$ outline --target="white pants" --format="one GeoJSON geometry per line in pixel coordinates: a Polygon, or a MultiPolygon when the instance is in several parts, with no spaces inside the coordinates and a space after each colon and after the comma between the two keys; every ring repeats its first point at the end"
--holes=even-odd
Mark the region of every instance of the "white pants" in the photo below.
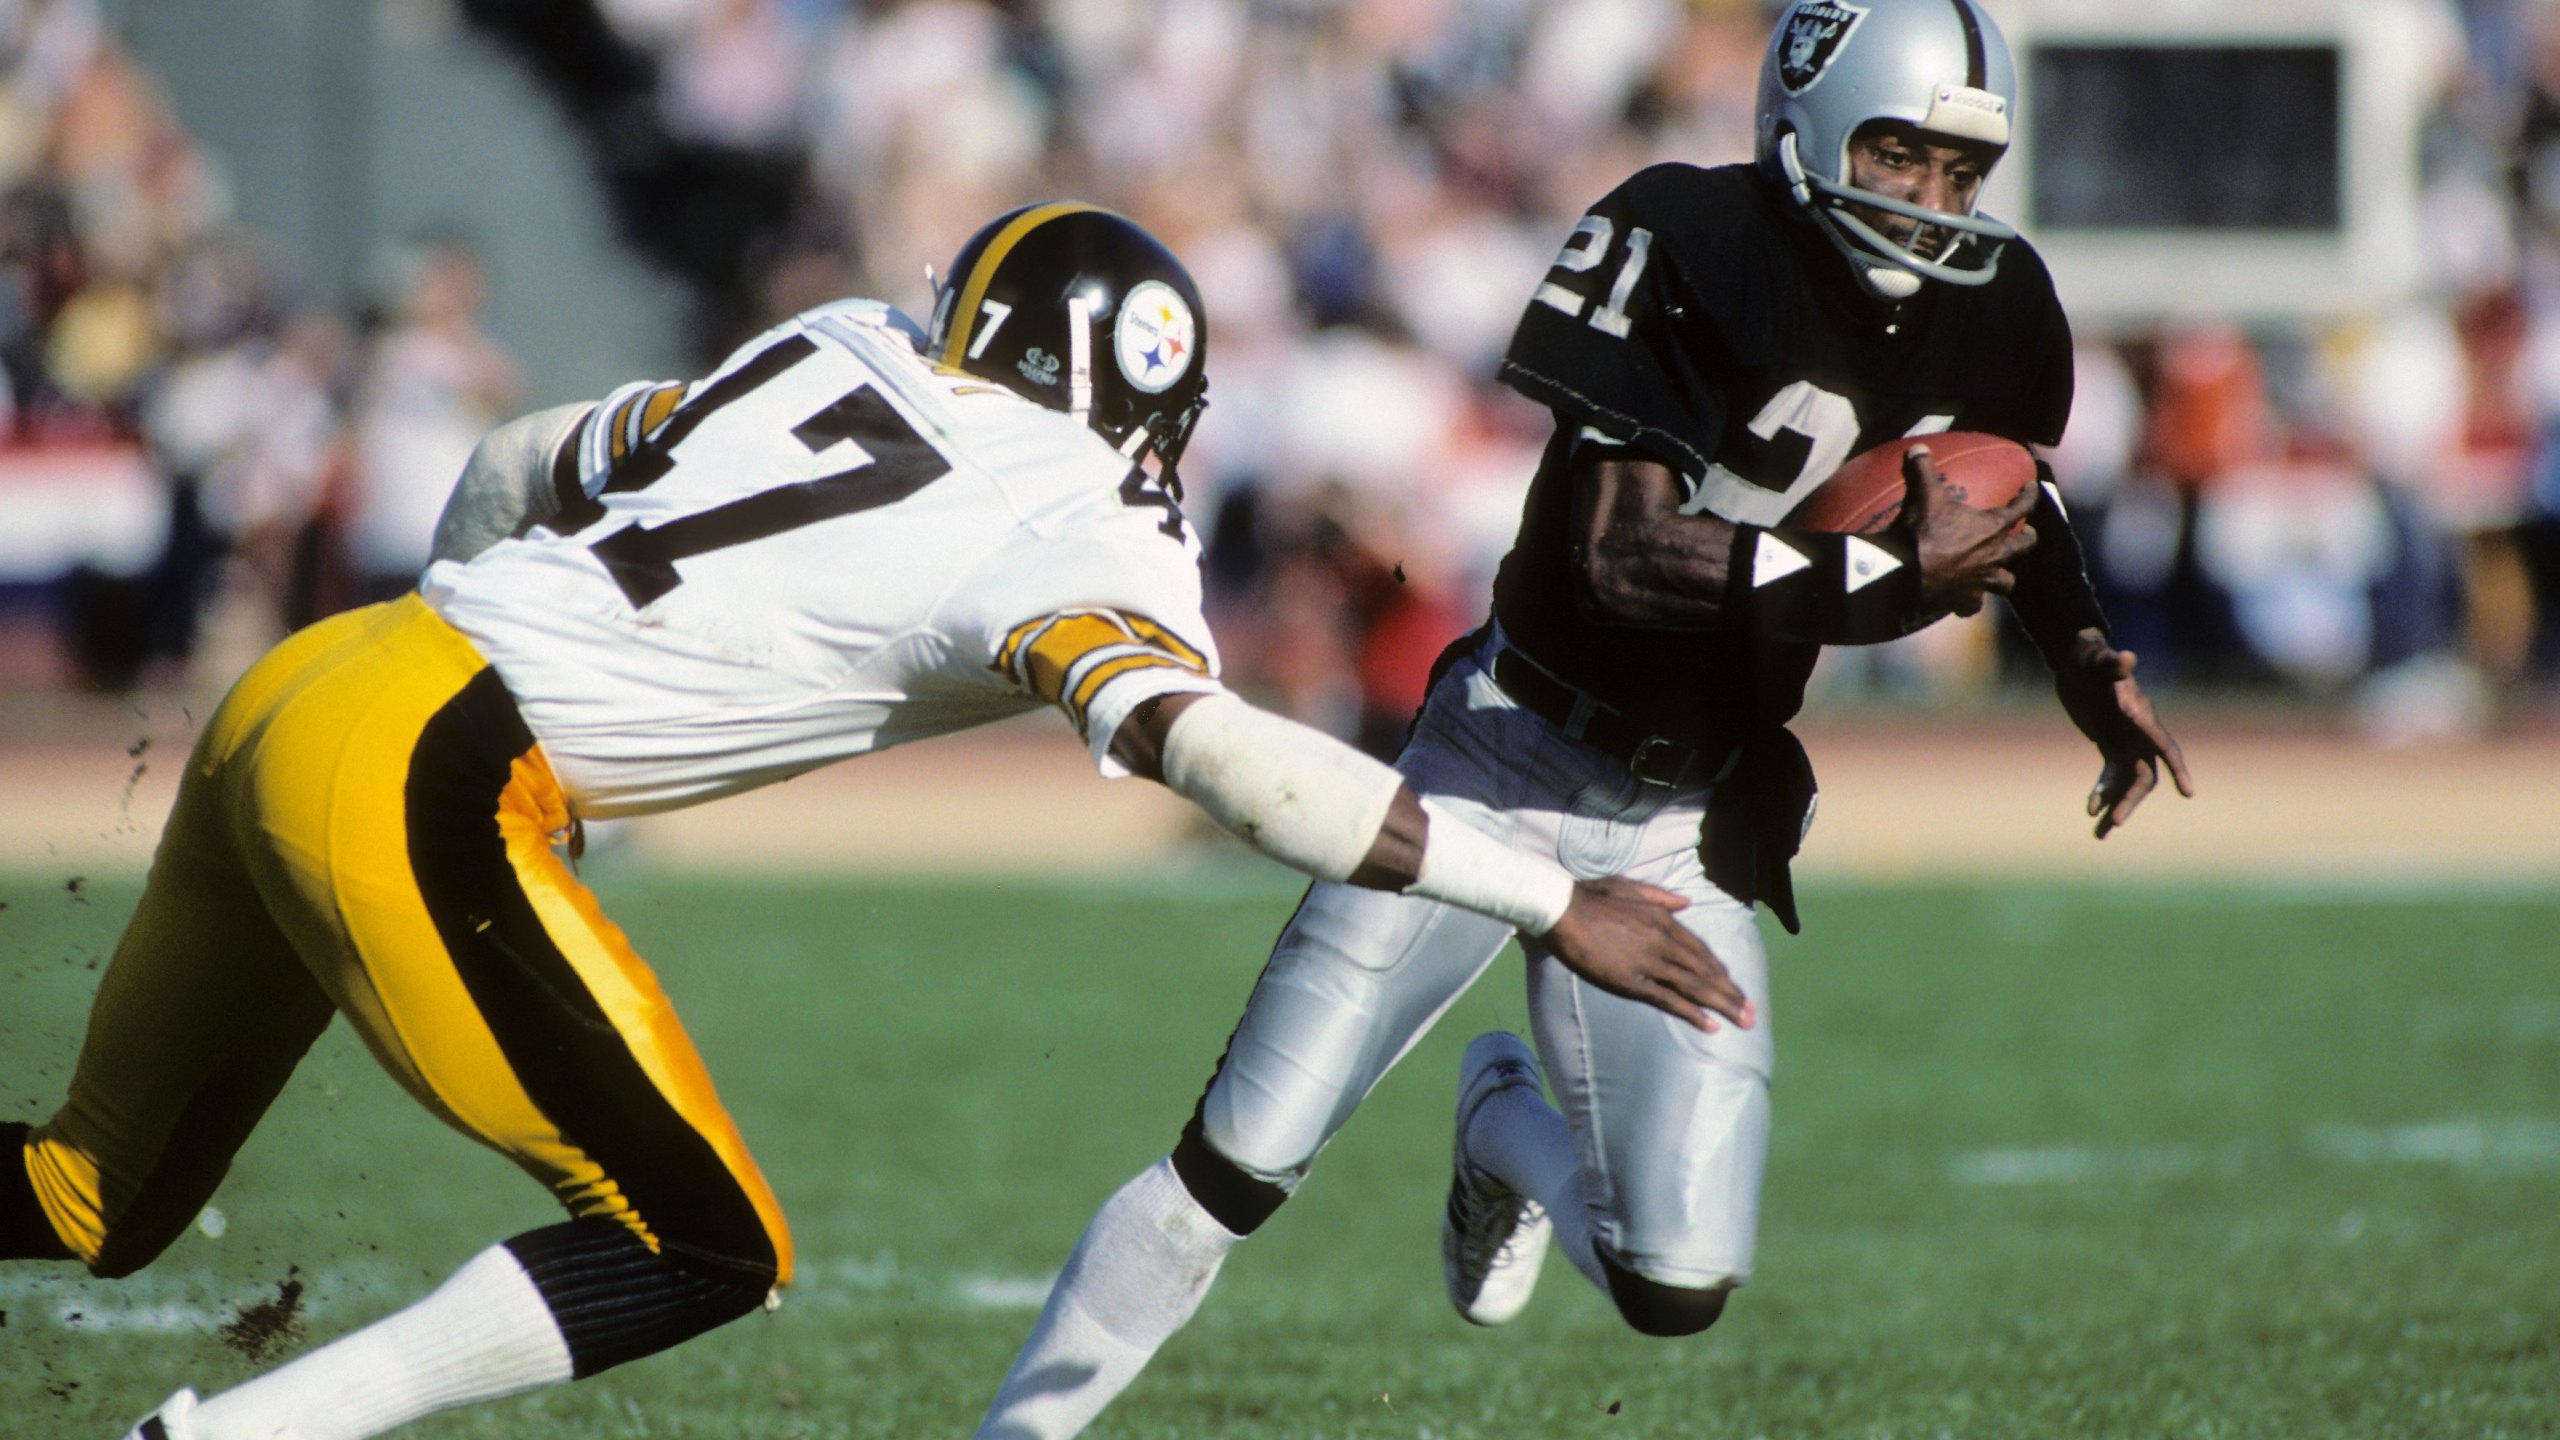
{"type": "MultiPolygon", "coordinates": [[[[1690,899],[1680,917],[1718,956],[1759,1011],[1756,1027],[1703,1033],[1650,1007],[1594,988],[1530,942],[1527,990],[1535,1042],[1577,1146],[1597,1244],[1622,1268],[1661,1283],[1695,1288],[1742,1283],[1750,1275],[1769,1124],[1768,1088],[1773,1059],[1766,955],[1750,908],[1708,882],[1695,849],[1709,785],[1656,786],[1511,701],[1487,673],[1493,640],[1441,678],[1397,767],[1411,787],[1447,813],[1531,853],[1552,856],[1579,878],[1629,875],[1690,899]]],[[[1489,964],[1510,936],[1501,922],[1431,901],[1342,885],[1315,884],[1287,926],[1201,1105],[1208,1143],[1250,1175],[1290,1188],[1372,1088],[1489,964]]]]}

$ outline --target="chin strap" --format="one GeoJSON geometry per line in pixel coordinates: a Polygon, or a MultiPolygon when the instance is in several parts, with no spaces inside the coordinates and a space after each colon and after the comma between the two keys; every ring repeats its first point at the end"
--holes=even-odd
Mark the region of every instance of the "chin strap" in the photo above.
{"type": "Polygon", "coordinates": [[[1079,293],[1066,297],[1070,346],[1068,413],[1080,422],[1087,422],[1093,410],[1094,397],[1091,331],[1093,327],[1092,305],[1089,298],[1079,293]]]}

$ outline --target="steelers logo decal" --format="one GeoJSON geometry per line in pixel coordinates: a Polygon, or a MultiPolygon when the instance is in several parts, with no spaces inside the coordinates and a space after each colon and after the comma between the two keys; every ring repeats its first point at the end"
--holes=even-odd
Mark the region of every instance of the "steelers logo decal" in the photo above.
{"type": "Polygon", "coordinates": [[[1138,390],[1151,394],[1164,392],[1182,379],[1193,365],[1197,346],[1197,321],[1189,305],[1170,285],[1150,279],[1134,286],[1121,306],[1115,323],[1114,350],[1121,373],[1138,390]]]}

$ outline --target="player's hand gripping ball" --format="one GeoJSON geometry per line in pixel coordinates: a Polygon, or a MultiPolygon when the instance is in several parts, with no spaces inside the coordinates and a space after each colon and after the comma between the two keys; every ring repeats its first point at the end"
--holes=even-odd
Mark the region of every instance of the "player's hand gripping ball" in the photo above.
{"type": "Polygon", "coordinates": [[[1851,458],[1800,502],[1783,523],[1802,530],[1869,535],[1892,526],[1906,500],[1903,457],[1914,448],[1926,448],[1952,497],[1970,507],[1987,510],[2001,507],[2036,480],[2036,462],[2026,447],[2004,438],[1980,432],[1949,432],[1892,440],[1851,458]]]}

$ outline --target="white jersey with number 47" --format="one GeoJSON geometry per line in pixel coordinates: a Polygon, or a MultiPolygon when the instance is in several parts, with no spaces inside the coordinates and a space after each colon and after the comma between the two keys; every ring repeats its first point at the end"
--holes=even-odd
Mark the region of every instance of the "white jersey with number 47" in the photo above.
{"type": "Polygon", "coordinates": [[[563,443],[562,511],[546,525],[425,573],[423,598],[490,659],[582,814],[604,817],[672,808],[782,779],[838,759],[1058,704],[1078,727],[1107,775],[1111,735],[1135,706],[1155,694],[1218,690],[1216,653],[1202,617],[1197,545],[1172,498],[1082,422],[972,377],[939,370],[919,353],[913,324],[877,302],[846,301],[807,312],[752,341],[701,382],[626,387],[592,410],[563,443]]]}

